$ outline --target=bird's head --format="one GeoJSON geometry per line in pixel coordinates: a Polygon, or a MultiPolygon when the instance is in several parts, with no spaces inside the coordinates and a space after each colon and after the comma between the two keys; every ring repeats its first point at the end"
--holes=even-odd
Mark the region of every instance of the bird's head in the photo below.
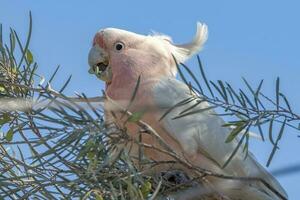
{"type": "Polygon", "coordinates": [[[206,24],[197,23],[197,30],[193,39],[190,43],[179,45],[173,44],[172,40],[169,36],[158,34],[142,35],[115,28],[106,28],[97,32],[93,40],[93,45],[89,53],[88,61],[89,61],[90,68],[89,72],[95,74],[100,79],[106,82],[108,85],[114,81],[123,82],[119,80],[130,81],[128,80],[136,81],[139,76],[154,78],[160,76],[176,76],[177,68],[174,59],[175,58],[178,63],[182,63],[200,50],[207,39],[208,32],[206,24]]]}

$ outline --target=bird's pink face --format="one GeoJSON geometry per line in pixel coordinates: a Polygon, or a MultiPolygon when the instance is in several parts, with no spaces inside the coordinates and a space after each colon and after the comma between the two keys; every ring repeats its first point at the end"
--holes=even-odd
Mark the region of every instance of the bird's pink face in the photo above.
{"type": "MultiPolygon", "coordinates": [[[[164,74],[170,74],[170,70],[169,70],[171,54],[162,44],[160,48],[155,48],[155,42],[149,41],[149,37],[118,29],[110,28],[99,31],[95,36],[93,42],[93,46],[90,51],[89,56],[90,73],[95,74],[100,79],[106,82],[107,85],[114,84],[122,85],[131,83],[135,83],[140,75],[144,77],[157,77],[164,74]]],[[[166,47],[170,42],[165,41],[166,47]]]]}
{"type": "Polygon", "coordinates": [[[100,79],[104,81],[109,85],[112,81],[113,76],[112,75],[112,68],[111,57],[112,59],[111,51],[113,50],[120,53],[125,50],[124,49],[125,45],[121,41],[116,43],[112,47],[111,40],[107,41],[109,40],[111,36],[105,36],[107,32],[103,30],[98,32],[95,36],[93,40],[93,46],[90,51],[89,54],[89,62],[90,68],[89,73],[94,74],[100,79]]]}

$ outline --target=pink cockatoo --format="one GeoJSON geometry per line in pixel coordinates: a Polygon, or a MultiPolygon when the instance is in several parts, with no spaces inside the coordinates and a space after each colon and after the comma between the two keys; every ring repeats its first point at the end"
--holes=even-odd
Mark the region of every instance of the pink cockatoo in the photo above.
{"type": "MultiPolygon", "coordinates": [[[[129,110],[133,113],[143,111],[142,120],[151,126],[170,147],[175,152],[195,165],[215,173],[240,177],[254,177],[261,178],[285,198],[287,198],[287,194],[277,181],[255,160],[251,153],[245,158],[245,154],[240,148],[226,168],[222,167],[237,146],[237,139],[230,143],[224,143],[230,132],[229,128],[223,127],[224,121],[211,110],[207,110],[199,113],[175,119],[174,118],[187,108],[191,111],[210,107],[209,102],[202,102],[192,107],[201,96],[192,100],[181,106],[175,107],[178,102],[196,96],[187,85],[176,79],[177,69],[175,59],[179,63],[183,63],[202,48],[207,38],[208,33],[206,24],[197,23],[197,33],[191,42],[183,45],[175,45],[170,37],[158,34],[142,35],[114,28],[105,28],[96,33],[89,55],[90,72],[106,82],[106,93],[108,97],[125,108],[130,104],[129,110]],[[135,91],[138,79],[140,81],[133,101],[131,103],[133,91],[135,91]],[[161,121],[160,119],[170,107],[174,107],[161,121]]],[[[214,178],[208,178],[212,185],[221,193],[230,199],[259,200],[273,200],[281,198],[259,182],[247,182],[214,178]]],[[[171,160],[170,156],[150,148],[146,148],[143,153],[150,159],[157,161],[171,160]]],[[[133,138],[138,139],[139,127],[133,123],[125,123],[128,132],[133,138]]],[[[121,118],[111,117],[109,113],[110,107],[106,103],[106,121],[124,125],[121,118]]],[[[141,141],[156,147],[160,146],[159,142],[149,135],[144,134],[141,141]]],[[[138,146],[131,145],[131,154],[138,155],[138,146]]],[[[176,164],[173,168],[182,168],[176,164]]],[[[154,170],[163,170],[159,167],[154,170]]]]}

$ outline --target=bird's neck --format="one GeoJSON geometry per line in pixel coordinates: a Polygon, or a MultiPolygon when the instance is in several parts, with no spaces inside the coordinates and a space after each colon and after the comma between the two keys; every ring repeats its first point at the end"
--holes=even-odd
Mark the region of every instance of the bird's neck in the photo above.
{"type": "Polygon", "coordinates": [[[139,109],[143,107],[148,104],[150,99],[152,99],[151,92],[153,88],[159,80],[158,79],[148,78],[144,78],[141,75],[140,80],[138,84],[138,76],[134,81],[131,79],[126,82],[126,78],[122,79],[122,81],[112,81],[112,83],[107,86],[106,90],[106,94],[113,100],[119,102],[123,107],[127,107],[127,105],[131,104],[131,100],[133,103],[131,107],[139,109]]]}

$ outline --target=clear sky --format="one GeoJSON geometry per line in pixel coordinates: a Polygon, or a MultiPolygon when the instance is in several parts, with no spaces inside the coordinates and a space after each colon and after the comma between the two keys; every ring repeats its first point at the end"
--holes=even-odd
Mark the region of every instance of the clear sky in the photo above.
{"type": "MultiPolygon", "coordinates": [[[[238,87],[244,85],[240,77],[245,77],[253,85],[258,84],[260,79],[265,79],[264,92],[270,96],[274,94],[276,76],[280,76],[284,93],[288,96],[295,111],[300,112],[299,102],[300,98],[299,88],[300,82],[300,55],[299,51],[300,41],[299,11],[300,1],[259,0],[245,1],[222,0],[199,1],[175,1],[161,0],[143,1],[137,0],[127,1],[90,0],[86,1],[64,0],[66,1],[0,0],[0,21],[4,28],[4,35],[8,36],[9,27],[14,27],[24,40],[28,29],[28,12],[32,10],[33,20],[33,34],[30,48],[34,55],[35,60],[39,63],[39,73],[46,76],[53,72],[57,65],[61,65],[60,73],[55,85],[59,87],[69,74],[73,75],[72,81],[67,91],[71,95],[73,91],[84,92],[90,96],[100,95],[104,85],[94,77],[88,74],[87,55],[95,32],[101,28],[108,27],[116,27],[144,34],[148,34],[152,30],[170,35],[175,42],[181,43],[189,41],[192,37],[195,31],[197,21],[204,22],[209,26],[209,39],[200,55],[203,61],[208,77],[213,80],[219,79],[230,82],[233,86],[238,87]]],[[[281,148],[275,156],[269,170],[300,163],[300,140],[297,136],[297,132],[287,129],[283,139],[280,143],[281,148]]],[[[277,177],[289,194],[290,200],[299,199],[300,179],[300,173],[291,175],[277,177]]],[[[272,146],[254,141],[250,148],[260,162],[265,165],[272,146]]],[[[197,62],[193,58],[188,64],[192,70],[196,70],[197,62]]]]}

